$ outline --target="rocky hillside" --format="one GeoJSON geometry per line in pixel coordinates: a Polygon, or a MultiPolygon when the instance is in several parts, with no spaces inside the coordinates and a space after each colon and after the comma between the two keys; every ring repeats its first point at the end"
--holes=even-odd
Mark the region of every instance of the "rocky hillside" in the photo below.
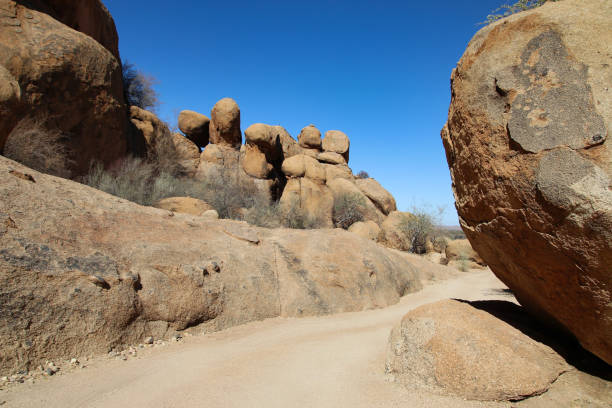
{"type": "Polygon", "coordinates": [[[573,334],[584,347],[612,364],[612,183],[612,149],[608,139],[612,125],[612,29],[612,3],[605,0],[563,0],[512,16],[478,31],[452,74],[452,97],[448,121],[442,133],[462,227],[473,247],[498,277],[510,287],[521,304],[548,324],[554,324],[573,334]]]}
{"type": "Polygon", "coordinates": [[[316,315],[381,307],[397,302],[402,295],[421,288],[420,275],[430,275],[437,266],[424,261],[417,262],[344,230],[312,230],[264,229],[229,220],[214,220],[138,205],[71,181],[36,172],[0,156],[0,197],[0,307],[0,343],[2,347],[0,369],[4,371],[30,367],[46,358],[68,358],[72,355],[105,352],[114,347],[143,340],[146,336],[163,337],[198,324],[213,330],[269,317],[316,315]]]}

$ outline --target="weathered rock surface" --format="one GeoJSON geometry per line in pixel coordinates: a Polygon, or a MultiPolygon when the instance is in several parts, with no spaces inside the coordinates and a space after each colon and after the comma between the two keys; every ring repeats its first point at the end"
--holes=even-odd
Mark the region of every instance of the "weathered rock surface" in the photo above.
{"type": "Polygon", "coordinates": [[[326,182],[332,192],[335,199],[339,199],[342,195],[352,195],[356,197],[359,197],[363,204],[362,213],[365,221],[369,220],[373,221],[378,225],[382,224],[385,217],[381,212],[353,182],[343,178],[336,178],[326,182]]]}
{"type": "MultiPolygon", "coordinates": [[[[8,0],[0,0],[0,9],[3,25],[0,35],[0,69],[1,86],[0,110],[12,112],[0,120],[0,151],[2,150],[7,136],[22,118],[33,116],[42,123],[43,127],[53,132],[60,131],[64,134],[67,150],[73,152],[74,170],[75,175],[86,173],[93,158],[108,164],[125,155],[128,120],[125,113],[120,63],[116,56],[116,45],[110,45],[101,37],[96,36],[95,31],[99,29],[101,33],[115,29],[112,20],[99,1],[81,2],[76,6],[67,2],[51,2],[58,18],[63,17],[68,24],[73,21],[84,23],[83,29],[107,45],[110,51],[89,35],[74,30],[47,14],[8,0]],[[96,15],[97,21],[91,19],[96,15]]],[[[109,41],[116,41],[116,36],[109,41]]]]}
{"type": "Polygon", "coordinates": [[[298,142],[301,147],[307,148],[311,148],[320,149],[322,144],[321,137],[321,133],[315,126],[311,124],[302,129],[298,137],[298,142]]]}
{"type": "Polygon", "coordinates": [[[347,163],[349,162],[349,152],[350,142],[348,136],[342,132],[337,130],[330,130],[325,133],[325,136],[322,142],[322,149],[327,152],[334,152],[339,154],[343,156],[347,163]]]}
{"type": "Polygon", "coordinates": [[[321,166],[319,162],[311,157],[304,155],[296,155],[285,160],[282,165],[282,170],[285,175],[293,178],[306,177],[320,184],[325,183],[326,179],[326,174],[325,169],[321,166]]]}
{"type": "Polygon", "coordinates": [[[448,261],[467,261],[482,266],[486,266],[486,264],[483,260],[474,250],[470,244],[469,240],[465,239],[459,239],[457,240],[452,240],[447,243],[445,250],[445,256],[448,261]]]}
{"type": "Polygon", "coordinates": [[[193,175],[196,173],[199,163],[201,154],[200,150],[196,144],[179,133],[172,133],[172,142],[174,146],[174,150],[176,153],[176,158],[179,165],[184,169],[186,174],[193,175]]]}
{"type": "Polygon", "coordinates": [[[308,222],[312,227],[325,228],[329,228],[333,227],[333,222],[332,217],[333,211],[334,197],[331,191],[327,186],[307,177],[302,177],[298,178],[290,178],[287,182],[280,199],[281,206],[285,212],[295,212],[306,217],[308,222]]]}
{"type": "Polygon", "coordinates": [[[236,102],[230,98],[224,98],[217,102],[211,111],[210,132],[210,143],[227,146],[239,149],[242,143],[242,135],[240,125],[240,110],[236,102]]]}
{"type": "Polygon", "coordinates": [[[357,186],[377,207],[383,214],[387,215],[392,212],[397,210],[396,202],[393,196],[374,179],[372,178],[363,179],[359,178],[355,180],[357,186]]]}
{"type": "Polygon", "coordinates": [[[565,360],[550,347],[534,339],[538,333],[532,330],[525,335],[525,327],[533,327],[533,320],[518,306],[509,302],[497,301],[466,302],[455,300],[446,300],[420,307],[408,313],[390,334],[387,356],[386,371],[395,376],[396,380],[409,387],[426,388],[439,393],[454,395],[473,400],[519,400],[545,392],[558,377],[569,368],[565,360]]]}
{"type": "Polygon", "coordinates": [[[500,279],[512,289],[520,303],[546,321],[553,321],[575,335],[583,346],[612,364],[612,195],[610,188],[612,173],[612,149],[608,140],[612,123],[612,48],[612,3],[604,0],[564,0],[514,15],[480,30],[472,40],[452,75],[452,98],[447,126],[441,132],[452,177],[457,207],[463,229],[474,248],[500,279]]]}
{"type": "Polygon", "coordinates": [[[305,316],[382,307],[395,303],[403,294],[419,289],[419,270],[398,254],[342,230],[268,230],[233,221],[213,220],[137,205],[77,183],[38,173],[0,156],[0,172],[4,181],[0,185],[0,300],[0,369],[4,371],[35,366],[46,359],[105,352],[111,347],[138,342],[149,336],[161,338],[188,327],[204,323],[208,331],[274,316],[305,316]]]}
{"type": "Polygon", "coordinates": [[[318,154],[317,154],[316,158],[321,162],[330,164],[339,165],[347,165],[346,161],[343,156],[337,153],[333,152],[323,152],[318,154]]]}
{"type": "Polygon", "coordinates": [[[374,241],[378,241],[381,232],[381,228],[376,223],[372,221],[368,221],[364,222],[358,221],[360,222],[353,223],[348,229],[349,232],[356,234],[364,238],[374,241]]]}
{"type": "Polygon", "coordinates": [[[411,216],[413,215],[407,212],[393,211],[385,218],[381,225],[384,243],[387,247],[403,251],[409,251],[412,245],[405,232],[403,226],[411,216]]]}
{"type": "Polygon", "coordinates": [[[178,123],[179,129],[193,142],[200,148],[205,147],[209,142],[209,135],[210,119],[206,116],[197,112],[189,110],[184,110],[179,113],[178,123]]]}
{"type": "Polygon", "coordinates": [[[179,213],[188,214],[196,216],[201,216],[208,211],[215,209],[212,206],[204,201],[190,197],[170,197],[160,200],[152,206],[153,207],[179,213]]]}

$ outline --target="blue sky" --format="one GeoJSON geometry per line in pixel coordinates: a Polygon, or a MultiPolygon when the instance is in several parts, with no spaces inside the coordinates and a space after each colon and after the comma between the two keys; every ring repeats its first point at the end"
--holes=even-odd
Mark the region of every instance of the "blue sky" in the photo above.
{"type": "Polygon", "coordinates": [[[241,109],[243,130],[257,122],[284,126],[295,139],[301,128],[311,123],[323,131],[334,129],[343,130],[351,139],[350,166],[355,173],[364,169],[395,196],[400,210],[408,210],[413,206],[447,207],[442,222],[447,225],[458,225],[449,173],[439,132],[445,122],[450,99],[449,76],[470,39],[480,27],[476,24],[504,1],[498,0],[417,2],[403,1],[230,1],[199,1],[103,0],[115,19],[120,38],[121,56],[158,80],[156,87],[162,103],[158,111],[161,118],[175,125],[179,110],[190,109],[209,115],[215,102],[224,97],[234,97],[241,109]]]}

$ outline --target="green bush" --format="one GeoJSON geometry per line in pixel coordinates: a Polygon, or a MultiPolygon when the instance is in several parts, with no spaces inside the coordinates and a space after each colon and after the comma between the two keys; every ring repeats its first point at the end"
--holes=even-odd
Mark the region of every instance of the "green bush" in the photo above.
{"type": "Polygon", "coordinates": [[[560,1],[558,0],[520,0],[515,3],[511,5],[507,4],[502,5],[501,7],[493,11],[492,14],[488,15],[486,21],[480,24],[490,24],[501,19],[513,14],[523,11],[539,7],[546,3],[548,1],[560,1]]]}
{"type": "Polygon", "coordinates": [[[347,229],[353,224],[362,220],[363,222],[366,203],[364,197],[356,193],[346,193],[334,198],[333,215],[333,220],[335,225],[340,228],[347,229]]]}

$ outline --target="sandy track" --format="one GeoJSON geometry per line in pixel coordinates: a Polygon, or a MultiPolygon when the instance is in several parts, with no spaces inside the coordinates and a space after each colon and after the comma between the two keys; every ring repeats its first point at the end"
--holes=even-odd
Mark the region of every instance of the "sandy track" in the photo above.
{"type": "Polygon", "coordinates": [[[384,309],[314,318],[290,319],[277,318],[250,324],[203,336],[187,337],[184,341],[164,347],[152,348],[137,358],[126,361],[99,359],[90,367],[43,379],[34,384],[22,385],[0,395],[0,401],[6,401],[5,407],[257,407],[424,407],[441,406],[468,407],[485,406],[477,403],[411,392],[388,380],[384,373],[385,351],[390,330],[406,312],[423,304],[451,297],[470,300],[481,299],[514,299],[498,290],[505,287],[489,270],[463,274],[456,278],[428,285],[420,292],[406,296],[397,305],[384,309]]]}

